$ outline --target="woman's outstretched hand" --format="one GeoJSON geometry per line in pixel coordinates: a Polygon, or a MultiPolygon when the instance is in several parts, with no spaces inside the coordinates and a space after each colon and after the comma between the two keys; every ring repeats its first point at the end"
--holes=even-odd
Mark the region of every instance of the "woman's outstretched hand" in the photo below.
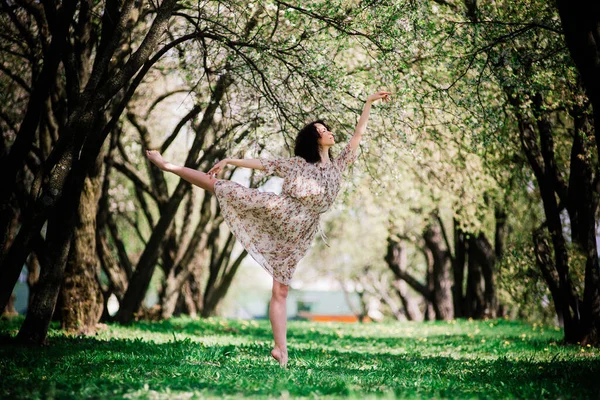
{"type": "Polygon", "coordinates": [[[159,168],[162,170],[165,170],[168,163],[166,162],[158,151],[154,150],[146,150],[146,157],[154,164],[159,168]]]}
{"type": "Polygon", "coordinates": [[[211,168],[207,173],[209,175],[215,176],[219,174],[223,169],[224,167],[228,165],[228,160],[226,159],[220,161],[211,168]]]}
{"type": "Polygon", "coordinates": [[[384,102],[387,102],[391,100],[389,96],[393,93],[392,92],[382,91],[374,93],[368,96],[367,101],[372,102],[373,102],[380,99],[384,102]]]}

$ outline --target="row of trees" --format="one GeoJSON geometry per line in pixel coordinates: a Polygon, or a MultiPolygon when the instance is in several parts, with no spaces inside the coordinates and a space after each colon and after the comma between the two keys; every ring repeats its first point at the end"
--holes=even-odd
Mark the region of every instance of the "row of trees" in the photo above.
{"type": "MultiPolygon", "coordinates": [[[[370,186],[381,187],[380,208],[388,211],[390,224],[386,265],[382,267],[377,255],[370,263],[380,263],[379,273],[370,273],[370,282],[365,281],[364,265],[358,266],[354,276],[384,303],[396,302],[390,312],[407,318],[413,313],[400,282],[408,284],[424,298],[419,311],[438,318],[499,313],[505,310],[497,304],[495,282],[501,273],[532,282],[530,277],[544,281],[568,342],[598,343],[598,256],[596,245],[598,210],[598,144],[594,102],[597,80],[591,78],[598,59],[597,29],[598,7],[590,1],[577,4],[537,2],[527,4],[464,2],[423,2],[405,14],[400,13],[392,26],[385,13],[373,15],[370,21],[375,25],[388,23],[388,40],[394,42],[397,53],[414,55],[398,63],[387,63],[377,71],[396,84],[407,100],[400,120],[385,116],[399,132],[400,145],[379,137],[374,142],[385,150],[371,150],[373,163],[394,165],[396,172],[390,180],[389,169],[371,170],[370,186]],[[405,246],[418,249],[425,257],[404,261],[405,246]],[[408,31],[403,40],[394,35],[399,26],[408,31]],[[407,274],[407,263],[413,272],[407,274]],[[519,263],[519,258],[531,263],[519,263]],[[384,286],[386,297],[380,294],[384,286]]],[[[514,289],[505,287],[500,290],[516,294],[514,289]]]]}
{"type": "Polygon", "coordinates": [[[164,153],[183,131],[194,137],[185,147],[185,166],[206,169],[226,152],[247,148],[248,143],[239,144],[260,124],[266,127],[300,125],[309,110],[294,106],[327,84],[326,59],[312,49],[332,21],[310,17],[310,13],[277,3],[268,6],[218,2],[202,4],[169,0],[158,3],[134,1],[3,2],[2,77],[4,103],[10,106],[3,111],[2,183],[0,232],[2,245],[0,307],[4,310],[23,265],[27,260],[33,286],[30,307],[18,337],[25,342],[44,342],[48,326],[60,296],[58,312],[65,328],[86,331],[93,328],[103,312],[108,296],[113,294],[121,301],[116,320],[129,323],[139,310],[157,264],[165,277],[161,294],[161,316],[170,316],[176,309],[210,315],[226,291],[245,253],[233,254],[233,236],[225,231],[213,198],[191,194],[190,186],[181,180],[171,189],[162,173],[147,165],[147,177],[141,171],[143,150],[155,146],[163,132],[153,132],[146,119],[163,101],[177,93],[189,93],[193,104],[159,146],[164,153]],[[124,187],[137,212],[115,213],[111,206],[119,187],[124,187]],[[151,85],[162,76],[167,83],[165,92],[151,85]],[[122,240],[123,232],[137,232],[138,239],[122,240]],[[140,143],[135,154],[128,151],[127,141],[140,143]],[[141,251],[132,254],[131,248],[137,240],[141,251]],[[311,57],[318,57],[319,64],[310,65],[311,57]],[[307,21],[321,21],[317,27],[307,21]],[[208,274],[199,274],[201,265],[208,274]],[[150,107],[134,106],[150,102],[150,107]]]}

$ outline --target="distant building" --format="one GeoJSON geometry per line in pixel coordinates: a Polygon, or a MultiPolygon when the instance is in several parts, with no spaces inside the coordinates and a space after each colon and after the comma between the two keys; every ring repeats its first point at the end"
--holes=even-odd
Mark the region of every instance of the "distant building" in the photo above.
{"type": "Polygon", "coordinates": [[[360,310],[360,301],[358,295],[354,292],[350,292],[346,294],[341,290],[324,291],[312,290],[297,290],[291,289],[288,295],[287,308],[287,314],[289,319],[305,319],[315,321],[358,322],[358,318],[351,309],[360,310]],[[352,303],[352,309],[348,303],[352,303]]]}

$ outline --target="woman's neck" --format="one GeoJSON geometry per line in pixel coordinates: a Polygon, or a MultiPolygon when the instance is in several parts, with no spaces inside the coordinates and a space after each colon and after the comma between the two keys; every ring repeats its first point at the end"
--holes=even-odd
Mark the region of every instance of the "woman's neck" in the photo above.
{"type": "Polygon", "coordinates": [[[327,164],[330,162],[329,153],[329,148],[327,147],[319,147],[319,151],[320,159],[321,164],[327,164]]]}

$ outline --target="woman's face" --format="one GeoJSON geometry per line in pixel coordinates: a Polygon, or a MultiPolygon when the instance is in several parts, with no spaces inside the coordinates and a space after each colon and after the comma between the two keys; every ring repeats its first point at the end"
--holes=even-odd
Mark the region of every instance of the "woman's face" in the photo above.
{"type": "Polygon", "coordinates": [[[316,129],[319,134],[319,137],[318,142],[319,146],[328,147],[332,147],[335,143],[334,137],[332,132],[327,129],[324,125],[320,123],[316,123],[315,126],[316,129]]]}

